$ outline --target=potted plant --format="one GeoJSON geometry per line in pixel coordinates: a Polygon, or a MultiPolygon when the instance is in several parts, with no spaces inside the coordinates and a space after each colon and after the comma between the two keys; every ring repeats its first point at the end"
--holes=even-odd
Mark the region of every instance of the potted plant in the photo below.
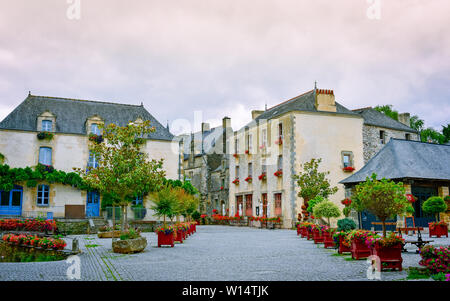
{"type": "Polygon", "coordinates": [[[234,178],[236,179],[232,181],[233,184],[238,185],[239,185],[239,178],[234,178]]]}
{"type": "Polygon", "coordinates": [[[274,174],[274,176],[279,177],[281,177],[283,173],[282,170],[277,170],[274,174]]]}
{"type": "Polygon", "coordinates": [[[246,182],[251,183],[252,182],[252,178],[253,177],[249,176],[245,179],[246,182]]]}
{"type": "Polygon", "coordinates": [[[366,243],[369,247],[371,251],[371,255],[378,256],[381,264],[381,269],[397,269],[402,270],[402,261],[401,251],[405,241],[402,237],[392,232],[385,237],[381,237],[377,235],[370,236],[366,238],[366,243]]]}
{"type": "Polygon", "coordinates": [[[371,252],[369,248],[366,243],[367,238],[374,235],[374,233],[370,231],[364,230],[353,230],[346,235],[343,244],[346,246],[351,248],[352,258],[357,260],[362,258],[366,258],[370,256],[371,252]]]}
{"type": "Polygon", "coordinates": [[[438,223],[439,219],[439,213],[447,211],[447,206],[444,200],[440,197],[436,196],[432,196],[425,201],[422,205],[423,212],[430,214],[434,214],[436,219],[436,223],[429,223],[429,232],[430,237],[435,236],[439,238],[444,235],[448,237],[448,227],[446,223],[438,223]]]}
{"type": "Polygon", "coordinates": [[[258,178],[260,181],[265,181],[267,179],[266,174],[264,171],[258,178]]]}
{"type": "Polygon", "coordinates": [[[168,245],[172,247],[174,247],[174,228],[171,226],[161,226],[157,228],[156,228],[155,232],[157,233],[158,239],[158,247],[160,247],[164,245],[168,245]]]}
{"type": "Polygon", "coordinates": [[[234,155],[233,153],[233,157],[237,159],[239,156],[236,152],[234,155]]]}
{"type": "Polygon", "coordinates": [[[324,243],[324,238],[323,234],[326,229],[328,229],[328,227],[326,226],[316,226],[313,230],[313,236],[314,244],[324,243]]]}
{"type": "Polygon", "coordinates": [[[333,237],[334,234],[337,230],[333,228],[329,228],[325,230],[323,234],[324,240],[324,248],[334,248],[336,247],[336,243],[333,237]]]}
{"type": "Polygon", "coordinates": [[[112,243],[113,252],[116,253],[126,254],[142,252],[147,246],[147,241],[145,237],[141,237],[140,232],[136,230],[132,229],[127,230],[122,232],[120,236],[120,240],[114,241],[112,243]]]}
{"type": "Polygon", "coordinates": [[[37,138],[40,140],[44,140],[44,139],[48,140],[52,140],[54,136],[54,134],[49,132],[43,131],[45,132],[40,132],[37,134],[37,138]]]}
{"type": "Polygon", "coordinates": [[[333,202],[326,200],[327,201],[322,201],[313,206],[313,212],[314,216],[318,218],[323,218],[321,217],[327,218],[328,225],[331,226],[330,222],[330,218],[337,218],[341,216],[341,213],[339,209],[333,202]]]}
{"type": "Polygon", "coordinates": [[[351,253],[351,248],[345,244],[344,243],[345,238],[348,234],[348,231],[336,231],[333,235],[333,239],[335,243],[338,247],[338,253],[340,254],[347,253],[351,253]]]}

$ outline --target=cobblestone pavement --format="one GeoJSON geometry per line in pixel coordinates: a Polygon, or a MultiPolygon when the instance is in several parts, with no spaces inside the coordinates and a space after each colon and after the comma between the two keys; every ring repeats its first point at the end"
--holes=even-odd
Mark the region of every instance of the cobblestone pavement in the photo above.
{"type": "MultiPolygon", "coordinates": [[[[241,227],[219,226],[197,226],[197,233],[190,237],[182,244],[176,244],[174,248],[157,248],[157,236],[153,233],[143,233],[149,243],[143,253],[128,255],[113,254],[111,250],[111,239],[98,239],[96,235],[87,235],[69,236],[67,240],[69,248],[73,237],[78,237],[82,252],[79,256],[81,261],[81,280],[121,280],[130,281],[134,280],[215,281],[238,281],[242,280],[253,281],[344,280],[367,280],[367,271],[369,264],[364,260],[354,261],[348,256],[336,256],[336,250],[326,249],[296,235],[296,230],[270,230],[241,227]]],[[[65,261],[56,262],[12,263],[0,263],[0,280],[68,280],[66,272],[70,264],[65,261]]],[[[407,273],[405,269],[409,267],[419,267],[420,256],[414,252],[415,248],[408,246],[410,252],[402,254],[404,271],[382,272],[381,280],[405,280],[407,273]]],[[[433,238],[433,244],[450,245],[450,238],[433,238]]],[[[412,235],[404,237],[408,239],[413,239],[412,235]]],[[[425,233],[423,239],[429,238],[425,233]]]]}

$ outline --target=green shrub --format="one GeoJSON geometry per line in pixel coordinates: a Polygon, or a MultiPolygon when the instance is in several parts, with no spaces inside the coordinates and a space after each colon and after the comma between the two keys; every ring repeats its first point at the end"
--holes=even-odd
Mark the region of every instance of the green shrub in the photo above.
{"type": "Polygon", "coordinates": [[[315,198],[311,199],[308,203],[307,211],[311,213],[313,213],[314,207],[319,203],[325,201],[325,200],[326,199],[321,196],[316,196],[315,198]]]}
{"type": "Polygon", "coordinates": [[[447,206],[444,200],[440,197],[436,196],[433,196],[429,198],[422,204],[422,208],[424,212],[430,214],[434,214],[436,218],[436,220],[439,220],[439,213],[444,212],[447,210],[447,206]]]}
{"type": "Polygon", "coordinates": [[[140,233],[137,231],[133,229],[129,229],[128,231],[122,232],[122,234],[120,236],[120,240],[124,240],[133,239],[140,237],[140,233]]]}
{"type": "Polygon", "coordinates": [[[201,214],[197,211],[196,211],[192,214],[192,218],[195,220],[199,220],[201,218],[201,214]]]}
{"type": "Polygon", "coordinates": [[[351,219],[349,218],[346,218],[338,220],[337,224],[338,228],[337,231],[350,231],[356,229],[357,227],[356,223],[351,219]]]}
{"type": "Polygon", "coordinates": [[[329,226],[330,224],[330,218],[337,218],[341,216],[341,213],[339,207],[332,202],[330,201],[322,201],[320,202],[314,206],[313,213],[315,217],[319,217],[319,218],[323,217],[327,218],[328,224],[329,226]]]}

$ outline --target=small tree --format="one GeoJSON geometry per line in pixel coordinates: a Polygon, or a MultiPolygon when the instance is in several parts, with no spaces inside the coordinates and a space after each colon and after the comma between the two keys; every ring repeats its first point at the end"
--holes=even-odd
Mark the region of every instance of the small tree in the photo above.
{"type": "Polygon", "coordinates": [[[330,227],[330,218],[337,218],[341,216],[341,213],[339,207],[332,202],[330,201],[323,201],[314,206],[313,211],[315,217],[319,217],[319,218],[323,217],[327,218],[328,224],[330,227]]]}
{"type": "Polygon", "coordinates": [[[326,176],[331,172],[319,172],[318,169],[322,159],[316,159],[312,158],[311,161],[307,162],[303,165],[303,170],[297,175],[292,176],[297,182],[300,189],[298,196],[303,198],[305,207],[308,208],[308,202],[317,196],[320,196],[326,199],[331,195],[337,192],[338,188],[336,187],[332,187],[326,176]]]}
{"type": "Polygon", "coordinates": [[[172,219],[175,215],[177,211],[178,202],[177,197],[177,192],[173,187],[166,186],[159,191],[152,193],[152,200],[154,204],[151,209],[155,211],[155,215],[159,217],[163,217],[163,224],[166,228],[166,218],[172,219]]]}
{"type": "Polygon", "coordinates": [[[314,207],[325,200],[322,196],[316,196],[315,198],[311,199],[308,203],[307,211],[311,213],[313,213],[314,207]]]}
{"type": "Polygon", "coordinates": [[[357,226],[355,222],[351,219],[349,218],[346,218],[338,220],[337,224],[338,228],[337,230],[340,231],[345,231],[345,232],[353,230],[357,228],[357,226]]]}
{"type": "Polygon", "coordinates": [[[104,143],[93,143],[90,150],[94,154],[98,160],[98,167],[89,167],[88,170],[80,169],[75,169],[80,175],[89,187],[91,187],[103,195],[109,195],[114,205],[119,205],[122,209],[122,232],[127,225],[127,208],[135,195],[145,195],[152,191],[158,189],[161,185],[165,174],[162,168],[163,161],[148,160],[148,154],[141,152],[142,145],[145,140],[140,138],[147,134],[155,131],[148,120],[140,124],[134,124],[130,123],[122,127],[110,123],[107,127],[100,126],[105,129],[103,135],[104,143]]]}
{"type": "Polygon", "coordinates": [[[376,174],[372,174],[371,178],[367,177],[366,181],[356,186],[356,191],[352,200],[352,206],[360,212],[365,209],[376,216],[381,221],[383,230],[383,236],[386,237],[386,220],[395,216],[404,214],[406,209],[409,204],[405,196],[405,190],[402,183],[396,183],[390,180],[384,179],[378,181],[376,178],[376,174]]]}
{"type": "Polygon", "coordinates": [[[437,222],[438,220],[439,222],[439,213],[444,212],[447,210],[447,206],[444,200],[440,197],[436,196],[433,196],[429,198],[422,204],[422,208],[424,212],[430,214],[434,214],[437,222]]]}

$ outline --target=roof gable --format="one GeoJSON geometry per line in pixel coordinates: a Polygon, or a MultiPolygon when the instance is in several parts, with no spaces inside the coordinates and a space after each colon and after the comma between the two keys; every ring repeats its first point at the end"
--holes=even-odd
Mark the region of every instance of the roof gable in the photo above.
{"type": "Polygon", "coordinates": [[[408,132],[417,133],[417,131],[406,125],[398,121],[393,119],[386,115],[374,109],[369,107],[370,108],[366,108],[353,110],[353,112],[360,114],[364,119],[364,124],[391,129],[408,132]]]}
{"type": "Polygon", "coordinates": [[[156,131],[148,135],[148,139],[163,140],[172,140],[173,136],[168,129],[163,126],[142,106],[94,101],[72,99],[29,95],[26,99],[7,116],[0,124],[0,129],[20,130],[29,131],[37,131],[37,119],[43,112],[49,111],[56,116],[56,133],[81,134],[86,134],[86,121],[93,116],[98,116],[104,120],[106,125],[112,123],[123,126],[139,118],[151,121],[151,126],[155,127],[156,131]]]}

